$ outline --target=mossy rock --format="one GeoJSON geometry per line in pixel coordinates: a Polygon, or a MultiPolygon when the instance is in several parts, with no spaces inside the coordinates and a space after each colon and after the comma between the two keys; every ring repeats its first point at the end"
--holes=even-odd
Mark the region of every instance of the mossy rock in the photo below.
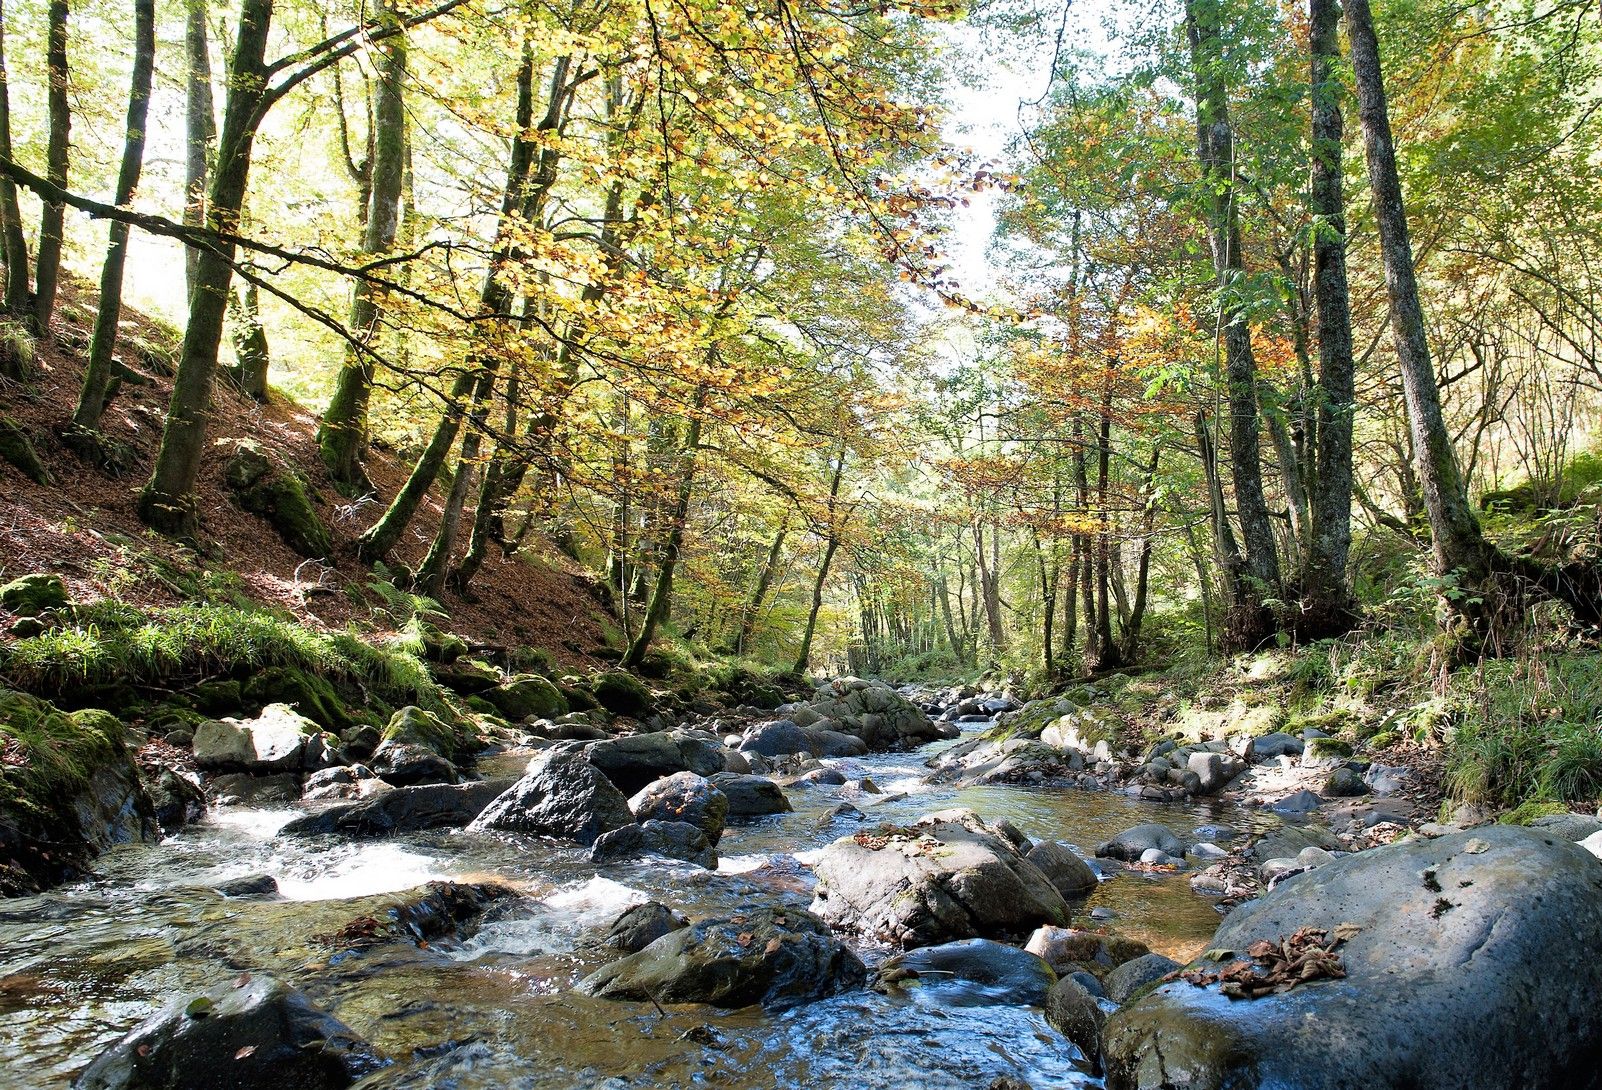
{"type": "Polygon", "coordinates": [[[243,710],[245,700],[241,683],[236,680],[226,679],[203,682],[193,687],[189,694],[196,708],[208,716],[215,717],[237,713],[243,710]]]}
{"type": "Polygon", "coordinates": [[[1528,800],[1497,818],[1500,824],[1527,826],[1541,818],[1570,813],[1569,807],[1561,803],[1537,800],[1528,800]]]}
{"type": "Polygon", "coordinates": [[[325,558],[333,553],[332,537],[316,511],[307,483],[298,475],[274,465],[253,441],[223,440],[234,444],[235,450],[223,467],[224,481],[241,508],[268,521],[280,538],[297,553],[308,558],[325,558]]]}
{"type": "Polygon", "coordinates": [[[9,463],[34,483],[44,485],[49,483],[49,475],[26,429],[10,416],[0,415],[0,458],[9,463]]]}
{"type": "Polygon", "coordinates": [[[460,659],[451,663],[435,663],[429,671],[437,683],[463,696],[479,694],[495,688],[501,681],[500,671],[481,661],[473,659],[460,659]]]}
{"type": "Polygon", "coordinates": [[[408,705],[391,716],[381,735],[384,744],[399,745],[420,745],[450,760],[463,760],[479,750],[479,737],[472,727],[454,725],[419,707],[408,705]]]}
{"type": "Polygon", "coordinates": [[[1315,760],[1325,758],[1350,758],[1353,754],[1353,747],[1351,743],[1341,739],[1329,737],[1316,737],[1305,741],[1304,760],[1315,760]]]}
{"type": "Polygon", "coordinates": [[[71,604],[65,585],[59,575],[51,573],[37,573],[20,577],[0,588],[0,605],[11,612],[26,616],[34,616],[52,609],[63,608],[71,604]]]}
{"type": "Polygon", "coordinates": [[[570,675],[560,679],[557,687],[568,704],[570,711],[579,712],[597,709],[600,705],[593,695],[584,685],[583,680],[570,675]]]}
{"type": "Polygon", "coordinates": [[[0,320],[0,375],[15,382],[29,382],[34,377],[36,369],[36,340],[18,321],[0,320]]]}
{"type": "Polygon", "coordinates": [[[112,476],[121,476],[131,471],[138,462],[138,452],[133,446],[104,433],[73,425],[69,425],[59,433],[62,443],[83,461],[112,476]]]}
{"type": "Polygon", "coordinates": [[[519,722],[529,718],[552,718],[566,713],[569,709],[567,700],[552,681],[538,674],[523,674],[514,677],[498,687],[484,691],[481,696],[496,709],[498,713],[511,722],[519,722]]]}
{"type": "Polygon", "coordinates": [[[600,673],[591,678],[589,689],[600,706],[615,714],[636,718],[643,718],[651,712],[652,704],[650,692],[639,679],[628,673],[620,670],[600,673]]]}
{"type": "Polygon", "coordinates": [[[243,703],[263,706],[275,703],[289,704],[320,727],[337,732],[344,730],[358,721],[345,704],[327,679],[294,667],[270,667],[247,678],[240,687],[243,703]]]}
{"type": "Polygon", "coordinates": [[[158,834],[153,808],[141,785],[127,744],[127,730],[118,718],[98,708],[66,713],[44,700],[7,690],[0,690],[0,748],[7,756],[0,764],[0,897],[31,892],[82,873],[89,860],[111,844],[154,839],[158,834]]]}
{"type": "Polygon", "coordinates": [[[1330,735],[1342,734],[1353,727],[1356,717],[1349,709],[1331,709],[1322,711],[1295,715],[1290,717],[1284,728],[1287,733],[1298,734],[1307,729],[1319,730],[1330,735]]]}

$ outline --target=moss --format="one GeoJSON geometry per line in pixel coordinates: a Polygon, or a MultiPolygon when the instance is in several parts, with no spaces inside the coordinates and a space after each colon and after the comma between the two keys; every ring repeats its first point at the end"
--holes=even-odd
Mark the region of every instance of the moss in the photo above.
{"type": "Polygon", "coordinates": [[[507,719],[514,722],[530,718],[551,718],[568,712],[568,702],[552,681],[537,674],[525,674],[514,677],[499,687],[486,690],[480,695],[507,719]]]}
{"type": "Polygon", "coordinates": [[[1331,758],[1350,758],[1353,754],[1353,747],[1351,743],[1341,739],[1326,737],[1315,737],[1306,741],[1305,750],[1306,757],[1310,759],[1331,758]]]}
{"type": "Polygon", "coordinates": [[[1526,826],[1543,817],[1569,813],[1568,807],[1558,802],[1533,800],[1528,800],[1497,818],[1500,824],[1526,826]]]}
{"type": "Polygon", "coordinates": [[[224,465],[224,480],[241,508],[268,521],[282,540],[300,555],[310,558],[322,558],[332,554],[333,546],[331,535],[321,520],[311,499],[309,486],[298,474],[276,467],[252,441],[223,441],[234,443],[235,452],[224,465]]]}
{"type": "Polygon", "coordinates": [[[19,615],[35,616],[48,610],[66,607],[71,603],[67,590],[59,575],[39,573],[23,576],[0,587],[0,606],[19,615]]]}
{"type": "Polygon", "coordinates": [[[616,714],[639,718],[649,713],[651,706],[651,696],[644,684],[632,675],[622,671],[607,671],[595,675],[589,686],[591,692],[601,706],[616,714]]]}
{"type": "Polygon", "coordinates": [[[0,789],[0,807],[49,814],[85,784],[99,765],[126,753],[126,731],[122,723],[109,713],[94,708],[66,714],[44,700],[10,690],[0,690],[0,789]]]}
{"type": "Polygon", "coordinates": [[[356,720],[327,679],[295,666],[277,666],[254,672],[241,685],[241,694],[245,702],[263,706],[276,703],[290,704],[301,714],[325,729],[337,732],[351,726],[356,720]]]}
{"type": "Polygon", "coordinates": [[[13,320],[0,319],[0,374],[16,382],[28,382],[34,377],[36,363],[36,343],[34,338],[21,323],[13,320]]]}
{"type": "Polygon", "coordinates": [[[1348,709],[1330,709],[1320,711],[1301,713],[1290,716],[1285,723],[1285,730],[1290,733],[1298,734],[1307,729],[1319,730],[1331,735],[1343,734],[1354,727],[1355,715],[1348,709]]]}
{"type": "Polygon", "coordinates": [[[382,732],[382,741],[398,744],[420,745],[440,755],[453,760],[469,756],[479,748],[479,737],[469,726],[455,724],[414,706],[407,706],[395,712],[382,732]]]}

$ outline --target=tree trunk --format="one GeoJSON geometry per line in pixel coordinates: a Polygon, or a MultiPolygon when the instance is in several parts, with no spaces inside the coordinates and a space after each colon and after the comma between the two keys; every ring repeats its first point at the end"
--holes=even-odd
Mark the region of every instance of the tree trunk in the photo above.
{"type": "MultiPolygon", "coordinates": [[[[76,427],[97,432],[105,401],[120,320],[123,282],[130,226],[124,221],[113,221],[109,228],[109,240],[100,283],[100,300],[81,392],[71,421],[76,427]]],[[[120,207],[131,203],[142,171],[155,48],[154,0],[135,0],[134,58],[127,114],[125,143],[113,202],[120,207]]]]}
{"type": "MultiPolygon", "coordinates": [[[[361,253],[375,257],[387,253],[393,246],[398,233],[407,144],[404,88],[407,77],[407,50],[405,33],[396,33],[378,45],[378,78],[374,87],[371,133],[372,154],[367,168],[368,185],[361,244],[361,253]]],[[[375,367],[370,356],[353,346],[348,346],[332,398],[319,424],[317,439],[321,454],[336,484],[351,494],[364,494],[372,488],[361,465],[367,450],[369,408],[375,367]]],[[[354,288],[349,324],[351,335],[369,349],[378,334],[382,294],[376,286],[359,279],[354,288]]],[[[379,20],[392,26],[399,21],[388,2],[379,4],[379,20]]]]}
{"type": "MultiPolygon", "coordinates": [[[[69,7],[67,0],[50,0],[48,9],[47,60],[47,99],[48,107],[47,180],[64,189],[67,184],[71,117],[68,97],[69,81],[67,54],[69,7]]],[[[43,204],[35,269],[36,276],[33,306],[33,327],[41,337],[48,336],[58,289],[63,242],[65,202],[46,200],[43,204]]]]}
{"type": "Polygon", "coordinates": [[[426,594],[437,599],[441,596],[459,532],[460,520],[468,492],[472,489],[482,446],[483,432],[499,366],[499,353],[492,352],[480,360],[478,374],[469,406],[464,436],[458,460],[458,469],[446,498],[436,536],[417,573],[419,587],[426,594]]]}
{"type": "Polygon", "coordinates": [[[1262,483],[1256,368],[1244,302],[1239,297],[1245,273],[1234,184],[1234,142],[1222,72],[1218,0],[1186,0],[1187,29],[1197,83],[1197,136],[1198,156],[1210,197],[1208,221],[1219,297],[1230,419],[1230,464],[1249,580],[1242,581],[1230,634],[1234,646],[1245,648],[1255,647],[1274,632],[1277,623],[1263,601],[1278,594],[1280,573],[1275,541],[1262,483]]]}
{"type": "MultiPolygon", "coordinates": [[[[0,250],[7,266],[4,290],[4,308],[11,316],[22,317],[28,314],[31,289],[30,277],[31,271],[27,245],[15,183],[9,175],[0,176],[0,250]]],[[[0,6],[0,155],[9,161],[14,159],[11,138],[9,80],[4,57],[4,12],[0,6]]]]}
{"type": "Polygon", "coordinates": [[[760,568],[750,597],[741,613],[739,626],[733,646],[735,655],[744,655],[751,634],[777,570],[782,551],[789,529],[787,521],[782,523],[760,568]]]}
{"type": "MultiPolygon", "coordinates": [[[[669,514],[669,526],[662,545],[657,576],[639,632],[619,664],[626,669],[636,669],[642,664],[657,630],[667,619],[671,610],[673,583],[681,553],[695,480],[702,427],[700,412],[705,402],[706,392],[703,386],[697,389],[693,404],[694,415],[690,419],[684,445],[680,454],[681,469],[680,480],[674,504],[669,514]]],[[[709,364],[715,360],[716,350],[708,353],[709,364]]]]}
{"type": "Polygon", "coordinates": [[[1302,579],[1303,602],[1299,630],[1316,639],[1345,633],[1355,622],[1359,613],[1347,585],[1353,474],[1354,363],[1345,255],[1346,229],[1342,175],[1343,118],[1339,98],[1339,0],[1309,0],[1312,125],[1311,211],[1315,219],[1314,274],[1319,350],[1319,379],[1316,400],[1316,479],[1310,500],[1311,531],[1305,546],[1302,579]]]}
{"type": "Polygon", "coordinates": [[[1104,391],[1097,437],[1097,497],[1098,529],[1095,567],[1097,654],[1093,669],[1104,670],[1123,665],[1118,645],[1113,636],[1111,611],[1109,604],[1112,556],[1110,497],[1111,387],[1110,381],[1104,391]]]}
{"type": "Polygon", "coordinates": [[[259,289],[255,283],[245,283],[232,302],[236,363],[228,374],[238,390],[259,403],[267,400],[267,379],[270,360],[269,346],[265,329],[259,317],[259,289]]]}
{"type": "MultiPolygon", "coordinates": [[[[366,565],[387,559],[439,474],[461,428],[467,397],[480,387],[479,370],[485,365],[484,348],[475,348],[467,366],[453,384],[443,412],[427,447],[403,486],[379,520],[357,541],[357,556],[366,565]]],[[[520,204],[533,160],[533,140],[528,138],[533,115],[533,56],[531,46],[525,43],[517,76],[517,138],[513,142],[493,253],[481,287],[479,312],[487,317],[491,331],[503,324],[496,316],[506,312],[510,296],[497,272],[509,258],[513,249],[510,237],[512,215],[520,204]]],[[[478,333],[479,338],[488,337],[488,333],[478,333]]]]}
{"type": "Polygon", "coordinates": [[[794,668],[794,674],[803,675],[807,670],[828,574],[840,542],[840,529],[835,522],[846,457],[843,446],[836,461],[832,477],[826,512],[828,522],[826,546],[814,584],[808,618],[794,668]]]}
{"type": "MultiPolygon", "coordinates": [[[[201,227],[206,221],[206,197],[209,166],[216,134],[205,0],[186,0],[185,57],[186,61],[186,150],[185,195],[182,222],[188,227],[201,227]]],[[[185,252],[186,285],[191,294],[196,284],[200,251],[190,246],[185,252]]]]}
{"type": "MultiPolygon", "coordinates": [[[[235,245],[219,238],[201,253],[167,419],[152,476],[138,499],[140,516],[147,524],[168,535],[193,536],[198,529],[194,493],[212,407],[212,391],[232,275],[235,245]]],[[[238,229],[250,169],[254,137],[266,84],[265,50],[273,9],[273,0],[243,0],[234,54],[229,67],[229,88],[217,163],[208,200],[207,226],[228,235],[238,229]]]]}

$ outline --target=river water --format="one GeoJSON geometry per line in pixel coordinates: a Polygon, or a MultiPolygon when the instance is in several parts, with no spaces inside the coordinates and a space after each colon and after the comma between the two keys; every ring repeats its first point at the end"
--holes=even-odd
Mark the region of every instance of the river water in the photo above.
{"type": "MultiPolygon", "coordinates": [[[[909,821],[940,808],[969,807],[987,820],[1008,819],[1031,838],[1066,841],[1089,855],[1095,844],[1132,825],[1158,820],[1183,835],[1200,823],[1224,823],[1243,830],[1266,819],[1228,806],[1142,803],[1119,794],[1042,786],[939,787],[924,782],[924,760],[950,742],[937,742],[919,752],[829,761],[851,778],[870,776],[883,795],[825,786],[791,786],[792,813],[731,825],[722,836],[718,872],[662,859],[594,867],[582,848],[534,839],[445,830],[374,841],[278,839],[276,831],[301,810],[225,809],[159,844],[124,847],[101,858],[97,879],[0,905],[0,1088],[61,1087],[102,1049],[163,1004],[199,993],[244,971],[273,973],[294,984],[389,1056],[420,1059],[371,1076],[361,1087],[472,1090],[602,1087],[903,1090],[984,1087],[1000,1075],[1014,1075],[1038,1090],[1099,1085],[1075,1066],[1076,1050],[1033,1009],[961,984],[912,989],[894,998],[863,990],[777,1014],[620,1003],[577,995],[570,985],[613,956],[587,947],[625,907],[654,898],[694,918],[775,902],[804,907],[812,900],[808,854],[868,823],[909,821]],[[526,895],[494,904],[470,939],[425,945],[394,941],[348,951],[328,939],[352,920],[383,913],[400,892],[434,879],[502,881],[526,895]],[[265,874],[278,880],[278,899],[227,899],[210,888],[230,879],[265,874]],[[867,813],[866,823],[827,816],[843,800],[867,813]]],[[[1076,909],[1112,911],[1103,925],[1183,961],[1201,950],[1220,920],[1211,902],[1192,894],[1184,876],[1149,876],[1118,870],[1076,909]]],[[[486,758],[484,774],[519,774],[527,752],[486,758]]],[[[870,967],[890,951],[857,945],[870,967]]]]}

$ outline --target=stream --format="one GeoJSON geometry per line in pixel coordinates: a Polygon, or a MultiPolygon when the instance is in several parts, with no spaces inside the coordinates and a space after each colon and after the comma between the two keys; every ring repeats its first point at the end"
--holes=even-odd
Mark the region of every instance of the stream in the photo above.
{"type": "MultiPolygon", "coordinates": [[[[1089,856],[1098,843],[1135,824],[1161,821],[1183,835],[1202,823],[1224,823],[1243,832],[1277,820],[1222,803],[1154,804],[1115,793],[1045,786],[942,787],[925,782],[924,760],[953,742],[941,740],[914,752],[825,761],[852,778],[871,777],[882,796],[827,786],[787,786],[795,812],[731,824],[720,841],[718,871],[661,859],[594,866],[585,849],[544,840],[445,830],[369,841],[274,836],[301,809],[221,809],[157,845],[133,845],[102,856],[96,880],[0,903],[0,1034],[0,1087],[59,1087],[157,1007],[248,971],[270,972],[290,982],[393,1058],[418,1057],[364,1079],[363,1088],[731,1087],[967,1088],[1010,1074],[1037,1090],[1099,1085],[1071,1063],[1077,1052],[1034,1008],[1013,1005],[972,985],[921,986],[893,998],[863,989],[783,1012],[621,1003],[575,994],[571,983],[617,955],[587,947],[625,907],[655,898],[694,919],[775,901],[804,908],[812,899],[807,854],[868,824],[910,821],[935,810],[968,806],[987,820],[1008,819],[1031,838],[1067,841],[1089,856]],[[526,895],[493,904],[471,938],[423,946],[391,941],[330,955],[326,936],[396,901],[394,894],[436,879],[503,881],[526,895]],[[214,886],[256,874],[277,879],[279,898],[225,898],[214,886]],[[828,816],[842,800],[866,812],[865,821],[828,816]]],[[[1185,875],[1145,875],[1108,865],[1108,877],[1077,909],[1076,925],[1105,926],[1184,962],[1204,948],[1220,920],[1213,903],[1192,893],[1185,875]]],[[[532,753],[519,750],[486,757],[478,765],[484,776],[520,774],[532,753]]],[[[870,968],[892,951],[856,944],[870,968]]]]}

